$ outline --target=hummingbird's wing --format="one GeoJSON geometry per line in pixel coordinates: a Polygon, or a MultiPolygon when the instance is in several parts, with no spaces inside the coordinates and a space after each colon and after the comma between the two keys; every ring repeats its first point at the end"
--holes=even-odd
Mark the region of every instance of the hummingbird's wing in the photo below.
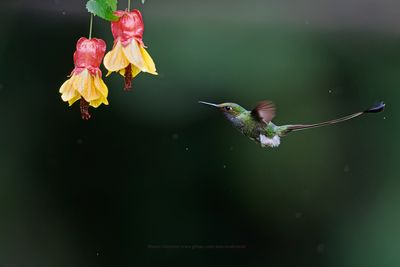
{"type": "Polygon", "coordinates": [[[257,120],[261,122],[267,123],[271,121],[274,118],[276,109],[274,104],[271,102],[267,100],[266,100],[259,102],[256,106],[251,112],[251,115],[257,120]]]}

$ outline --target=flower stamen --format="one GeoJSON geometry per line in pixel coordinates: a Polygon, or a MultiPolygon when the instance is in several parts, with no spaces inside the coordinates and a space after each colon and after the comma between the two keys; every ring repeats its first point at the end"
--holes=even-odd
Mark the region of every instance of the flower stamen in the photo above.
{"type": "Polygon", "coordinates": [[[80,100],[80,108],[81,116],[83,120],[88,120],[92,117],[91,116],[89,112],[89,103],[85,100],[82,98],[80,100]]]}
{"type": "Polygon", "coordinates": [[[131,64],[128,64],[128,65],[125,69],[124,79],[125,83],[124,90],[126,91],[130,91],[132,88],[132,71],[131,64]]]}

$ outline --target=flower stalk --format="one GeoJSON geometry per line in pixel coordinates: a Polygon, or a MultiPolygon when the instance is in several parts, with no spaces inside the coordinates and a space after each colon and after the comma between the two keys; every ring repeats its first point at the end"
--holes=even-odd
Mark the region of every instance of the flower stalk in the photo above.
{"type": "Polygon", "coordinates": [[[88,39],[90,40],[92,36],[93,21],[93,15],[91,12],[90,21],[89,34],[88,39]]]}

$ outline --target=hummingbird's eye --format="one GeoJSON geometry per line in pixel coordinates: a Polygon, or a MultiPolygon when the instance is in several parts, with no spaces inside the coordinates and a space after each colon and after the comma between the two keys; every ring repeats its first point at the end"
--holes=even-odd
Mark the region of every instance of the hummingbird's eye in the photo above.
{"type": "Polygon", "coordinates": [[[224,107],[226,111],[229,111],[233,109],[229,106],[226,106],[224,107]]]}

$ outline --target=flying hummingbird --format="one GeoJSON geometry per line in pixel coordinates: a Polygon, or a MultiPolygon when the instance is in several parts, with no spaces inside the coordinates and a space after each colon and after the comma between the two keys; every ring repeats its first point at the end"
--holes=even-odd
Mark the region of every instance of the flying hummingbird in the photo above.
{"type": "Polygon", "coordinates": [[[278,147],[280,144],[280,138],[291,132],[330,125],[346,121],[357,117],[367,113],[377,113],[383,111],[385,106],[384,102],[377,103],[369,109],[336,119],[314,124],[298,124],[278,126],[271,122],[275,115],[275,107],[273,103],[267,100],[265,100],[260,102],[250,111],[235,103],[226,103],[216,104],[200,101],[198,102],[200,103],[212,106],[218,108],[233,125],[243,134],[259,144],[263,147],[278,147]]]}

